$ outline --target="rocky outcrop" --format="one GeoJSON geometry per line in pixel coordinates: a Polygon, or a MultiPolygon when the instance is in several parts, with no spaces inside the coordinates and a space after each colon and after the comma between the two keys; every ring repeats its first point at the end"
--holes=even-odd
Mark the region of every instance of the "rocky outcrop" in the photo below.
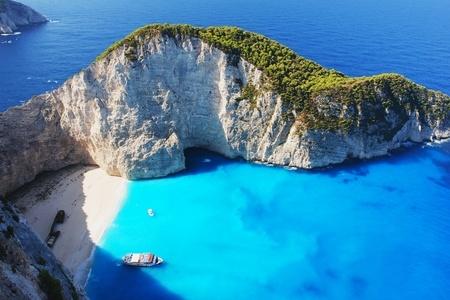
{"type": "Polygon", "coordinates": [[[340,163],[349,158],[367,158],[382,155],[408,141],[418,142],[450,137],[450,98],[440,93],[427,90],[397,75],[385,75],[364,79],[350,79],[338,76],[343,84],[315,91],[301,109],[295,109],[271,86],[266,74],[241,56],[222,50],[196,35],[158,33],[140,34],[130,37],[87,68],[74,76],[54,91],[35,97],[25,104],[0,114],[0,192],[5,193],[14,190],[43,171],[57,169],[70,164],[97,164],[110,174],[133,179],[159,177],[182,170],[184,166],[184,149],[192,147],[202,147],[230,157],[241,157],[250,161],[259,161],[302,168],[315,168],[340,163]]]}
{"type": "Polygon", "coordinates": [[[37,24],[48,22],[48,19],[37,12],[31,8],[23,4],[14,1],[8,0],[0,0],[0,34],[10,34],[16,31],[21,26],[37,24]]]}
{"type": "Polygon", "coordinates": [[[79,163],[85,160],[80,153],[85,151],[75,144],[73,139],[61,129],[61,116],[64,109],[62,103],[54,101],[47,95],[34,98],[23,106],[13,108],[4,113],[0,114],[0,156],[1,190],[2,194],[15,189],[25,183],[34,179],[35,175],[45,170],[57,170],[67,165],[79,163]]]}
{"type": "Polygon", "coordinates": [[[1,199],[0,206],[0,299],[22,299],[26,300],[33,299],[85,299],[84,294],[74,287],[69,276],[65,272],[60,264],[51,252],[28,227],[22,218],[18,215],[13,206],[1,199]]]}

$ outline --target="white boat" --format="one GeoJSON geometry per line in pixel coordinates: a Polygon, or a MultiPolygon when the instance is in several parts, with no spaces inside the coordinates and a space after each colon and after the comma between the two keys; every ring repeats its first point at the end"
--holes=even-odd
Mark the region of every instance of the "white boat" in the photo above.
{"type": "Polygon", "coordinates": [[[154,213],[153,209],[149,208],[147,211],[148,215],[151,217],[155,216],[154,215],[154,213]]]}
{"type": "Polygon", "coordinates": [[[125,255],[122,259],[124,264],[132,266],[136,266],[147,267],[155,266],[160,264],[163,263],[163,259],[151,253],[132,253],[125,255]]]}

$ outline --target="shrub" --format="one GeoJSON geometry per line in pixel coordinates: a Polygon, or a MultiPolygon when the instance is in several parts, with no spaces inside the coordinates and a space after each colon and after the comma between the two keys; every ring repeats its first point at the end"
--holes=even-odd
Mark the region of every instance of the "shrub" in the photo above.
{"type": "Polygon", "coordinates": [[[258,95],[259,94],[257,89],[254,85],[249,83],[241,89],[241,96],[236,99],[237,101],[248,100],[249,100],[250,103],[253,108],[256,104],[256,99],[258,95]]]}
{"type": "Polygon", "coordinates": [[[8,201],[6,197],[6,196],[0,196],[0,199],[4,206],[5,204],[5,207],[8,203],[8,201]]]}
{"type": "Polygon", "coordinates": [[[12,226],[8,225],[6,230],[3,231],[5,237],[8,239],[12,238],[14,235],[14,228],[12,226]]]}
{"type": "Polygon", "coordinates": [[[5,260],[7,256],[7,252],[6,245],[0,244],[0,259],[1,261],[5,261],[5,260]]]}
{"type": "Polygon", "coordinates": [[[49,300],[63,300],[61,285],[60,281],[52,276],[51,276],[47,270],[41,270],[38,276],[39,286],[41,289],[46,295],[49,300]]]}
{"type": "MultiPolygon", "coordinates": [[[[385,122],[386,108],[393,109],[403,120],[407,108],[418,109],[421,113],[436,119],[444,119],[450,110],[450,97],[437,93],[432,92],[440,102],[437,109],[430,106],[426,89],[397,74],[383,74],[371,77],[351,78],[334,70],[329,70],[316,63],[302,57],[279,43],[261,35],[233,27],[217,27],[201,28],[185,25],[156,24],[143,27],[135,31],[122,40],[115,43],[99,56],[97,60],[105,58],[113,51],[124,46],[127,59],[132,61],[137,59],[136,53],[142,41],[149,38],[160,35],[174,37],[176,43],[187,37],[196,37],[228,54],[229,58],[235,63],[237,58],[242,57],[262,71],[267,79],[266,84],[280,96],[289,111],[294,110],[307,128],[317,128],[331,130],[348,130],[357,126],[367,129],[371,122],[385,122]],[[358,114],[344,119],[340,117],[332,117],[325,115],[318,110],[314,101],[318,97],[331,97],[340,107],[349,106],[356,108],[362,103],[372,103],[381,102],[379,95],[380,88],[384,92],[382,108],[374,112],[366,111],[366,115],[375,113],[376,118],[366,122],[358,114]]],[[[253,100],[256,92],[253,86],[249,85],[242,89],[242,96],[237,100],[248,99],[253,100]]]]}
{"type": "Polygon", "coordinates": [[[46,260],[41,256],[39,256],[37,260],[37,263],[40,265],[44,265],[46,264],[46,260]]]}
{"type": "Polygon", "coordinates": [[[73,300],[78,300],[79,298],[77,291],[73,284],[72,284],[70,288],[70,292],[73,300]]]}

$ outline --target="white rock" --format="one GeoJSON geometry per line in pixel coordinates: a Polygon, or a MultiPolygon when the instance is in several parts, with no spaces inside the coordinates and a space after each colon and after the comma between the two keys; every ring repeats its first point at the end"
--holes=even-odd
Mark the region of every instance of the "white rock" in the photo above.
{"type": "Polygon", "coordinates": [[[0,34],[10,34],[16,31],[18,27],[27,25],[43,23],[48,22],[48,19],[43,16],[31,8],[18,2],[13,1],[9,0],[2,0],[0,3],[0,34]]]}
{"type": "MultiPolygon", "coordinates": [[[[137,51],[138,61],[130,62],[125,56],[126,48],[121,46],[107,57],[93,64],[68,80],[57,90],[34,98],[22,106],[13,108],[0,115],[0,193],[11,191],[34,178],[39,172],[57,169],[70,164],[97,164],[110,174],[133,179],[165,176],[183,169],[185,165],[184,150],[191,147],[202,147],[229,157],[242,157],[247,160],[304,168],[321,167],[342,162],[350,157],[367,158],[384,154],[408,140],[419,141],[449,137],[449,117],[439,124],[431,120],[421,121],[416,111],[411,111],[409,119],[391,141],[384,141],[376,134],[377,128],[371,129],[374,133],[355,130],[350,133],[308,129],[300,135],[297,121],[283,117],[287,110],[279,96],[270,91],[261,92],[253,106],[248,100],[237,101],[242,84],[251,83],[260,88],[263,75],[260,71],[242,59],[235,65],[227,61],[227,54],[194,37],[175,40],[168,37],[159,36],[143,41],[137,51]]],[[[320,109],[337,111],[328,98],[316,100],[320,109]]],[[[433,105],[434,94],[427,100],[433,105]]]]}

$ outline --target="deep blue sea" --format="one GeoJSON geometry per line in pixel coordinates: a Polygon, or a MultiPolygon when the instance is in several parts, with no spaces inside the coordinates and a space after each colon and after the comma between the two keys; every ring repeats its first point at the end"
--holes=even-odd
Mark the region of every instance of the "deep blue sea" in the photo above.
{"type": "MultiPolygon", "coordinates": [[[[91,299],[405,299],[450,299],[450,143],[423,147],[414,146],[387,157],[314,172],[292,171],[225,159],[210,152],[188,151],[188,170],[168,178],[130,183],[124,206],[96,251],[87,290],[91,299]],[[131,251],[153,251],[168,262],[159,269],[128,269],[120,264],[120,256],[131,251]],[[152,219],[146,215],[147,208],[153,208],[156,214],[152,219]]],[[[188,23],[196,25],[236,25],[274,38],[306,57],[350,75],[359,76],[387,72],[398,72],[428,87],[450,94],[450,0],[252,0],[248,1],[228,0],[72,0],[23,0],[53,20],[46,25],[24,29],[20,35],[0,36],[0,111],[60,85],[65,79],[86,66],[111,43],[138,27],[153,22],[188,23]]]]}

